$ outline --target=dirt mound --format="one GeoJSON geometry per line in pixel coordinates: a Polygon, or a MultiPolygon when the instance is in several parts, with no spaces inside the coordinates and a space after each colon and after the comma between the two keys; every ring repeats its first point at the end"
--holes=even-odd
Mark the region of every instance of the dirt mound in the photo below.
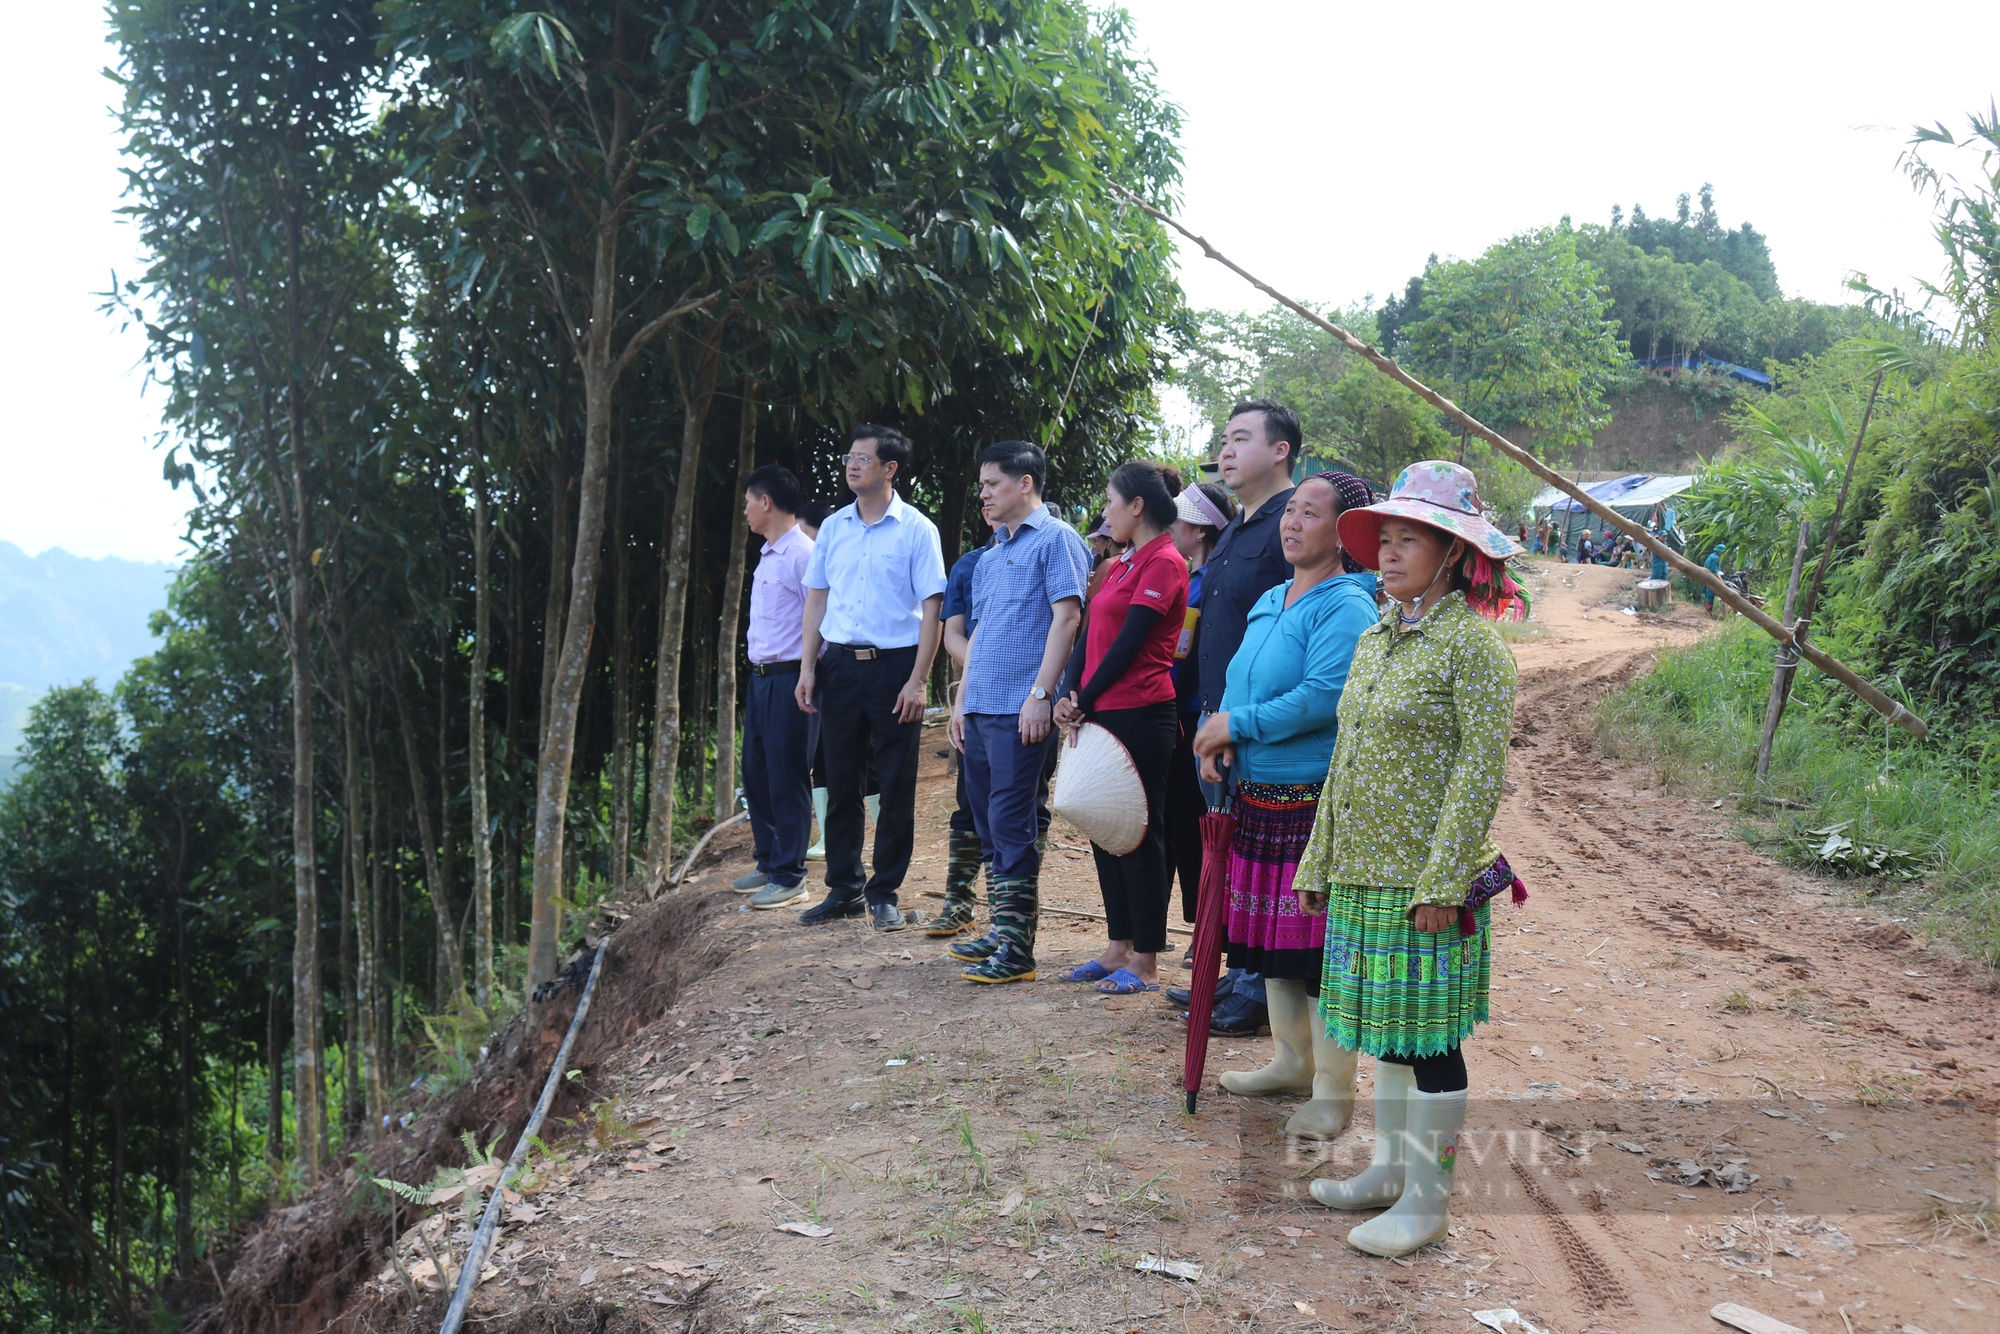
{"type": "MultiPolygon", "coordinates": [[[[441,1167],[463,1163],[460,1133],[469,1131],[484,1144],[499,1138],[501,1155],[511,1152],[576,1009],[580,989],[566,985],[535,1011],[518,1016],[490,1047],[472,1082],[420,1116],[408,1130],[382,1140],[365,1168],[349,1167],[292,1207],[273,1211],[244,1239],[221,1276],[220,1295],[191,1316],[188,1334],[311,1334],[345,1312],[365,1282],[386,1264],[389,1241],[415,1222],[418,1211],[403,1203],[391,1213],[363,1206],[365,1178],[379,1175],[410,1182],[426,1181],[441,1167]]],[[[550,1122],[574,1116],[594,1100],[598,1072],[635,1031],[659,1018],[686,984],[713,968],[728,951],[727,945],[699,931],[711,901],[688,893],[635,909],[608,942],[603,975],[570,1063],[581,1075],[562,1084],[549,1113],[550,1122]]],[[[590,1302],[572,1302],[560,1308],[523,1309],[519,1330],[591,1331],[656,1327],[585,1312],[590,1302]]],[[[365,1298],[348,1323],[358,1329],[436,1328],[428,1299],[412,1312],[403,1293],[386,1300],[365,1298]]]]}

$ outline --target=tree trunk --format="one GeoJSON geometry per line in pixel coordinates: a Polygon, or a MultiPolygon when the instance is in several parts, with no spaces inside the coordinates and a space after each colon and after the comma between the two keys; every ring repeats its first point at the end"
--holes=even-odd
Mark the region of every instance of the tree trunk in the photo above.
{"type": "MultiPolygon", "coordinates": [[[[452,793],[450,778],[450,715],[448,689],[451,668],[456,657],[456,633],[447,626],[442,629],[438,670],[438,708],[437,712],[438,752],[439,820],[437,831],[438,864],[437,871],[439,891],[448,912],[451,905],[453,875],[450,824],[452,793]]],[[[463,945],[467,924],[461,915],[452,939],[460,967],[453,975],[451,994],[462,994],[466,985],[463,969],[463,945]]],[[[448,608],[450,590],[447,585],[440,606],[448,608]]]]}
{"type": "Polygon", "coordinates": [[[626,893],[631,867],[634,737],[632,638],[630,620],[630,539],[625,520],[625,497],[628,483],[625,444],[622,430],[617,462],[612,539],[614,570],[612,720],[612,811],[610,887],[614,898],[622,899],[626,893]]]}
{"type": "Polygon", "coordinates": [[[586,400],[586,440],[579,494],[575,553],[569,581],[568,615],[561,621],[561,653],[548,699],[537,770],[530,943],[530,986],[537,986],[555,976],[560,925],[555,900],[561,894],[567,801],[580,701],[587,673],[604,528],[604,514],[609,466],[612,398],[616,376],[611,345],[616,313],[619,219],[615,213],[599,221],[594,254],[590,330],[584,345],[583,372],[586,400]]]}
{"type": "Polygon", "coordinates": [[[542,627],[542,675],[538,706],[537,729],[537,750],[545,746],[550,714],[550,699],[555,686],[559,664],[569,575],[568,504],[569,477],[560,439],[551,445],[550,492],[549,582],[542,627]]]}
{"type": "MultiPolygon", "coordinates": [[[[272,957],[264,1000],[264,1168],[274,1182],[283,1178],[285,1167],[285,1096],[284,1063],[285,1038],[279,1016],[283,1009],[284,976],[277,959],[272,957]]],[[[272,860],[266,867],[271,876],[271,917],[275,921],[284,910],[284,880],[277,862],[272,860]]]]}
{"type": "Polygon", "coordinates": [[[474,537],[475,595],[474,640],[468,686],[468,753],[471,835],[474,874],[475,998],[482,1010],[492,1010],[494,977],[493,873],[487,789],[485,712],[490,641],[490,545],[480,406],[476,399],[472,409],[474,452],[474,537]]]}
{"type": "MultiPolygon", "coordinates": [[[[361,1089],[358,1041],[358,1002],[355,917],[358,888],[353,869],[353,830],[346,811],[347,795],[343,790],[342,826],[338,845],[339,889],[338,967],[342,1010],[341,1060],[342,1098],[338,1111],[344,1142],[351,1145],[365,1115],[359,1103],[361,1089]]],[[[349,762],[342,756],[343,771],[349,771],[349,762]]]]}
{"type": "MultiPolygon", "coordinates": [[[[292,960],[294,1137],[297,1158],[308,1187],[318,1183],[321,1162],[319,1150],[324,1128],[321,1096],[320,974],[315,841],[315,760],[312,721],[313,683],[308,630],[309,581],[303,512],[298,519],[301,530],[290,554],[287,647],[292,679],[293,781],[292,826],[295,934],[292,960]]],[[[302,494],[304,469],[294,464],[294,490],[302,494]]]]}
{"type": "Polygon", "coordinates": [[[443,1009],[464,991],[463,962],[450,912],[448,894],[444,885],[434,830],[428,811],[420,760],[411,717],[399,672],[392,669],[390,679],[402,738],[437,939],[434,980],[434,1004],[443,1009]]]}
{"type": "Polygon", "coordinates": [[[382,987],[382,953],[385,935],[383,868],[387,860],[382,833],[380,790],[380,768],[374,742],[379,711],[375,703],[380,697],[372,693],[368,721],[367,841],[368,907],[368,947],[362,957],[367,970],[361,989],[369,999],[367,1035],[368,1041],[366,1076],[368,1081],[371,1141],[383,1131],[383,1119],[389,1109],[390,1055],[393,1045],[393,1022],[386,988],[382,987]]]}
{"type": "MultiPolygon", "coordinates": [[[[511,528],[503,526],[501,531],[507,542],[507,640],[506,711],[503,739],[504,775],[510,781],[518,774],[518,758],[525,748],[521,740],[522,686],[526,678],[527,644],[524,565],[521,546],[511,528]]],[[[503,908],[497,940],[508,947],[517,942],[520,922],[519,794],[517,782],[509,781],[505,784],[500,836],[501,848],[499,875],[503,893],[503,908]]],[[[523,498],[517,473],[514,511],[519,512],[523,498]]]]}
{"type": "Polygon", "coordinates": [[[365,1123],[368,1143],[377,1137],[381,1107],[377,1097],[375,1014],[376,969],[372,896],[370,892],[362,804],[363,772],[357,702],[344,618],[337,672],[342,725],[343,867],[343,956],[352,955],[347,970],[345,1041],[347,1048],[349,1124],[365,1123]]]}
{"type": "Polygon", "coordinates": [[[720,324],[710,326],[706,338],[688,338],[677,333],[670,339],[673,361],[683,400],[683,430],[676,487],[667,514],[661,553],[661,582],[646,856],[647,880],[657,888],[671,869],[672,833],[680,740],[680,668],[699,457],[708,406],[713,394],[719,356],[720,324]]]}
{"type": "Polygon", "coordinates": [[[747,557],[748,528],[741,498],[744,484],[755,465],[757,407],[754,383],[744,386],[740,419],[735,502],[716,651],[716,710],[715,817],[719,822],[734,813],[737,778],[737,665],[741,654],[738,644],[744,574],[747,557]]]}
{"type": "MultiPolygon", "coordinates": [[[[1799,658],[1788,647],[1780,645],[1755,765],[1755,777],[1760,786],[1767,778],[1776,734],[1799,658]]],[[[1801,518],[1794,559],[1783,605],[1782,620],[1787,627],[1797,630],[1795,617],[1803,568],[1810,544],[1809,519],[1801,518]]]]}

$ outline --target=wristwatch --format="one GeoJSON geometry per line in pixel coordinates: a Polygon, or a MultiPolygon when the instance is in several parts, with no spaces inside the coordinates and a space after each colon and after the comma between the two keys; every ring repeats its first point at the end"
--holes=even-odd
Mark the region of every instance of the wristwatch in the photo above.
{"type": "Polygon", "coordinates": [[[1037,685],[1031,688],[1030,694],[1031,698],[1040,701],[1046,701],[1050,699],[1050,691],[1037,685]]]}

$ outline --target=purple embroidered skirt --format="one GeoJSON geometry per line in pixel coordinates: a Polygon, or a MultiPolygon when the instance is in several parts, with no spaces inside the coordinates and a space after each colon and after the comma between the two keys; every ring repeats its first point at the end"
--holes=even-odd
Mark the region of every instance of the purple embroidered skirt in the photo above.
{"type": "Polygon", "coordinates": [[[1325,917],[1305,914],[1293,889],[1295,872],[1312,832],[1322,784],[1271,784],[1244,782],[1238,786],[1235,808],[1238,825],[1229,861],[1226,923],[1228,965],[1276,978],[1308,981],[1316,989],[1321,973],[1325,917]]]}

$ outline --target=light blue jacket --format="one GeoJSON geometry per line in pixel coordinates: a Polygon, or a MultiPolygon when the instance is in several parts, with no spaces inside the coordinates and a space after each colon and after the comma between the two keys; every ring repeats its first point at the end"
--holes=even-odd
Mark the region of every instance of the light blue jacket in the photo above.
{"type": "Polygon", "coordinates": [[[1240,780],[1281,784],[1313,783],[1325,780],[1337,734],[1336,711],[1359,636],[1379,619],[1374,596],[1376,575],[1368,572],[1339,575],[1314,587],[1288,608],[1284,605],[1291,580],[1270,589],[1253,605],[1243,638],[1228,667],[1222,709],[1229,714],[1229,733],[1237,748],[1237,776],[1240,780]]]}

